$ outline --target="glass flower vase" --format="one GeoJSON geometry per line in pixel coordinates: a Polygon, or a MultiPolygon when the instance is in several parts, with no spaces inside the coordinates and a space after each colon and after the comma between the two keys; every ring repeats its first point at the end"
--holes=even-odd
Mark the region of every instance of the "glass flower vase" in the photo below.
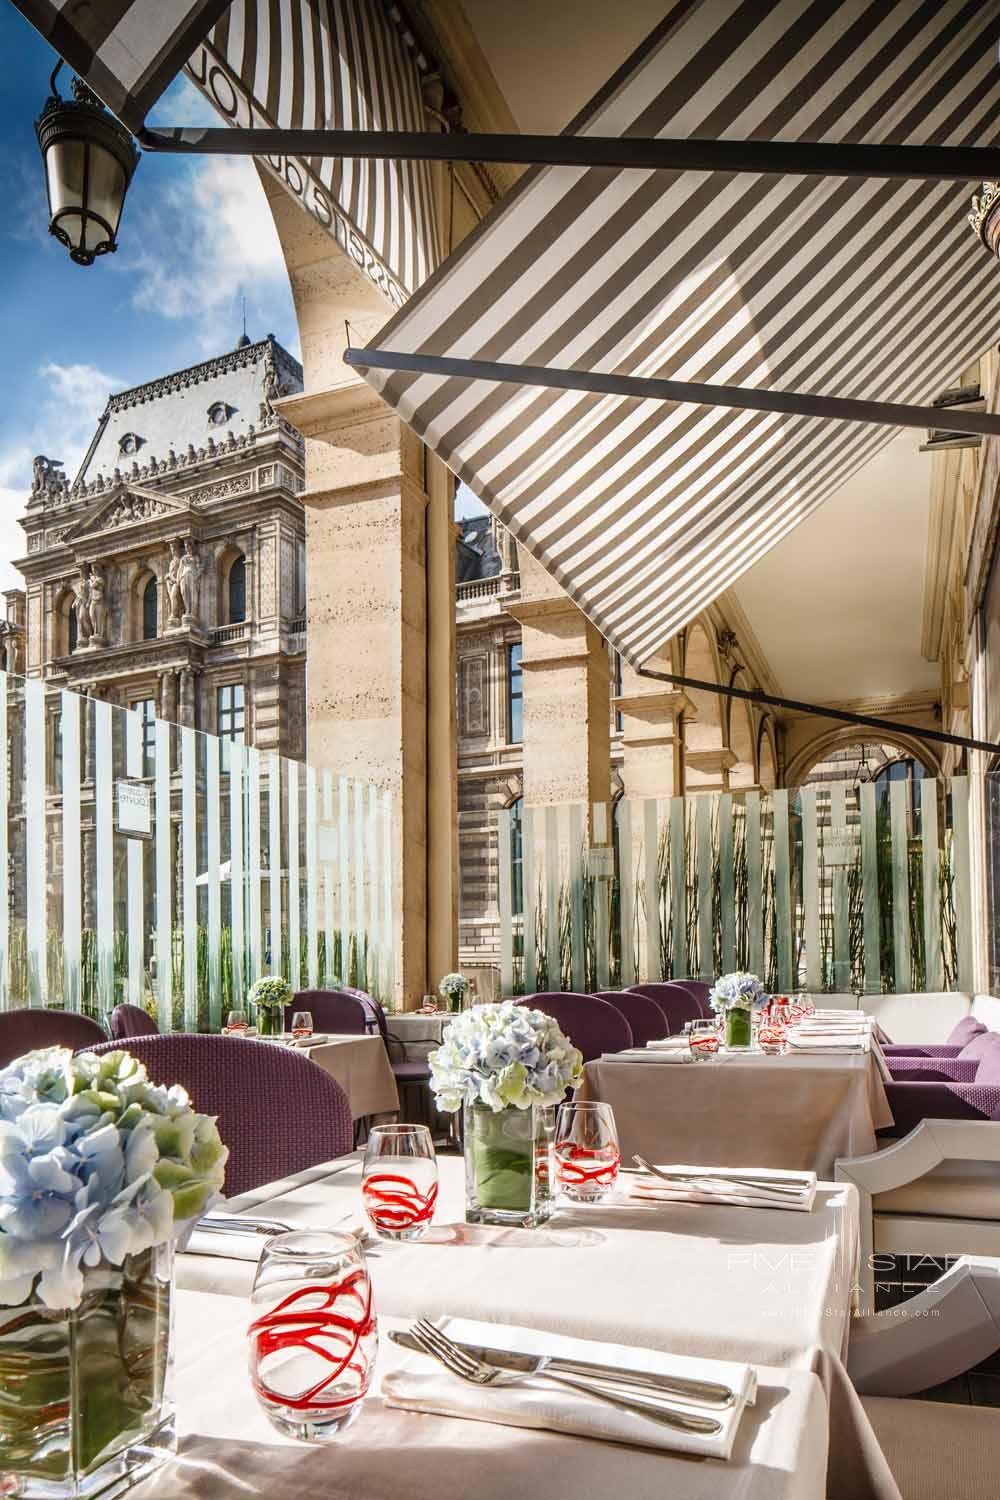
{"type": "Polygon", "coordinates": [[[259,1036],[264,1037],[280,1035],[283,1025],[283,1011],[278,1009],[261,1005],[258,1009],[257,1016],[257,1031],[259,1036]]]}
{"type": "Polygon", "coordinates": [[[34,1297],[20,1306],[0,1308],[0,1494],[16,1495],[21,1500],[112,1500],[173,1456],[176,1446],[170,1387],[173,1244],[131,1255],[119,1268],[104,1264],[86,1271],[83,1299],[76,1309],[53,1312],[34,1297]]]}
{"type": "Polygon", "coordinates": [[[550,1171],[549,1158],[553,1136],[554,1109],[508,1108],[496,1112],[481,1104],[465,1104],[463,1114],[467,1222],[518,1226],[545,1217],[548,1211],[550,1171]]]}
{"type": "Polygon", "coordinates": [[[728,1050],[738,1050],[750,1048],[752,1043],[752,1018],[750,1010],[737,1008],[727,1010],[725,1018],[725,1028],[726,1046],[728,1050]]]}

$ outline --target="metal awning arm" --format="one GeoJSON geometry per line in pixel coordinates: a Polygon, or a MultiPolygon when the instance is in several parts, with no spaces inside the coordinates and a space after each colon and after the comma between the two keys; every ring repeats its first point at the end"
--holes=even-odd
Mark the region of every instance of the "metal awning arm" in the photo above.
{"type": "Polygon", "coordinates": [[[361,370],[375,368],[446,377],[454,377],[667,402],[709,405],[879,425],[1000,436],[1000,414],[965,410],[960,405],[941,408],[821,396],[810,394],[679,381],[397,352],[368,347],[344,350],[345,363],[361,370]]]}
{"type": "Polygon", "coordinates": [[[148,151],[191,154],[327,157],[378,160],[470,161],[530,165],[715,172],[975,182],[1000,178],[1000,147],[727,140],[472,133],[208,127],[143,127],[136,135],[141,146],[148,151]]]}
{"type": "Polygon", "coordinates": [[[744,689],[645,668],[637,668],[638,675],[684,688],[691,688],[730,698],[734,698],[896,734],[903,734],[967,749],[984,751],[992,756],[1000,755],[1000,744],[992,743],[933,729],[820,705],[783,698],[757,690],[744,689]]]}

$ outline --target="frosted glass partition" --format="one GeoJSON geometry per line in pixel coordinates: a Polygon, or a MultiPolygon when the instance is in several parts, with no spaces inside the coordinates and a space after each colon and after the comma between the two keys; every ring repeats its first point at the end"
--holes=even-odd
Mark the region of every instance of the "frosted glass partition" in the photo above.
{"type": "Polygon", "coordinates": [[[915,992],[972,988],[972,903],[969,777],[878,784],[837,782],[799,789],[529,808],[499,814],[498,849],[502,992],[595,989],[674,977],[711,977],[739,968],[759,973],[772,991],[915,992]]]}
{"type": "Polygon", "coordinates": [[[296,989],[348,982],[392,1003],[398,968],[392,908],[398,865],[391,794],[368,783],[165,722],[34,681],[0,673],[0,732],[7,751],[0,764],[0,867],[8,870],[7,900],[0,899],[0,1010],[36,1004],[65,1007],[101,1017],[123,1000],[151,1009],[162,1029],[218,1029],[227,1010],[243,1003],[249,985],[262,973],[282,973],[296,989]]]}

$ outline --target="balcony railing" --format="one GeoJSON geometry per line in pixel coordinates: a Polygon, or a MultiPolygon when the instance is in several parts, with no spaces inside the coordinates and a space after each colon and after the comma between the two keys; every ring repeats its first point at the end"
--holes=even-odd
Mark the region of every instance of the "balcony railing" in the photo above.
{"type": "Polygon", "coordinates": [[[249,621],[241,622],[214,628],[211,633],[211,645],[216,646],[229,644],[249,639],[251,626],[249,621]]]}
{"type": "Polygon", "coordinates": [[[459,603],[515,592],[519,587],[519,574],[508,572],[485,578],[471,580],[457,584],[457,598],[459,603]]]}

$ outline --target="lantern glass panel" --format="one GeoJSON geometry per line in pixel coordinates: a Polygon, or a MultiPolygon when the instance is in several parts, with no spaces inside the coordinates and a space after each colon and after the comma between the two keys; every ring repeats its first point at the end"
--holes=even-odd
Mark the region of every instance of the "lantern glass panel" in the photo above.
{"type": "Polygon", "coordinates": [[[52,217],[68,208],[78,210],[83,200],[86,147],[83,142],[63,138],[53,143],[46,153],[46,163],[50,213],[52,217]]]}
{"type": "MultiPolygon", "coordinates": [[[[90,143],[90,157],[87,210],[103,219],[110,228],[112,238],[116,235],[126,189],[125,174],[117,158],[97,143],[90,143]]],[[[108,239],[107,233],[102,229],[100,239],[108,239]]],[[[93,231],[88,227],[88,242],[93,231]]]]}

